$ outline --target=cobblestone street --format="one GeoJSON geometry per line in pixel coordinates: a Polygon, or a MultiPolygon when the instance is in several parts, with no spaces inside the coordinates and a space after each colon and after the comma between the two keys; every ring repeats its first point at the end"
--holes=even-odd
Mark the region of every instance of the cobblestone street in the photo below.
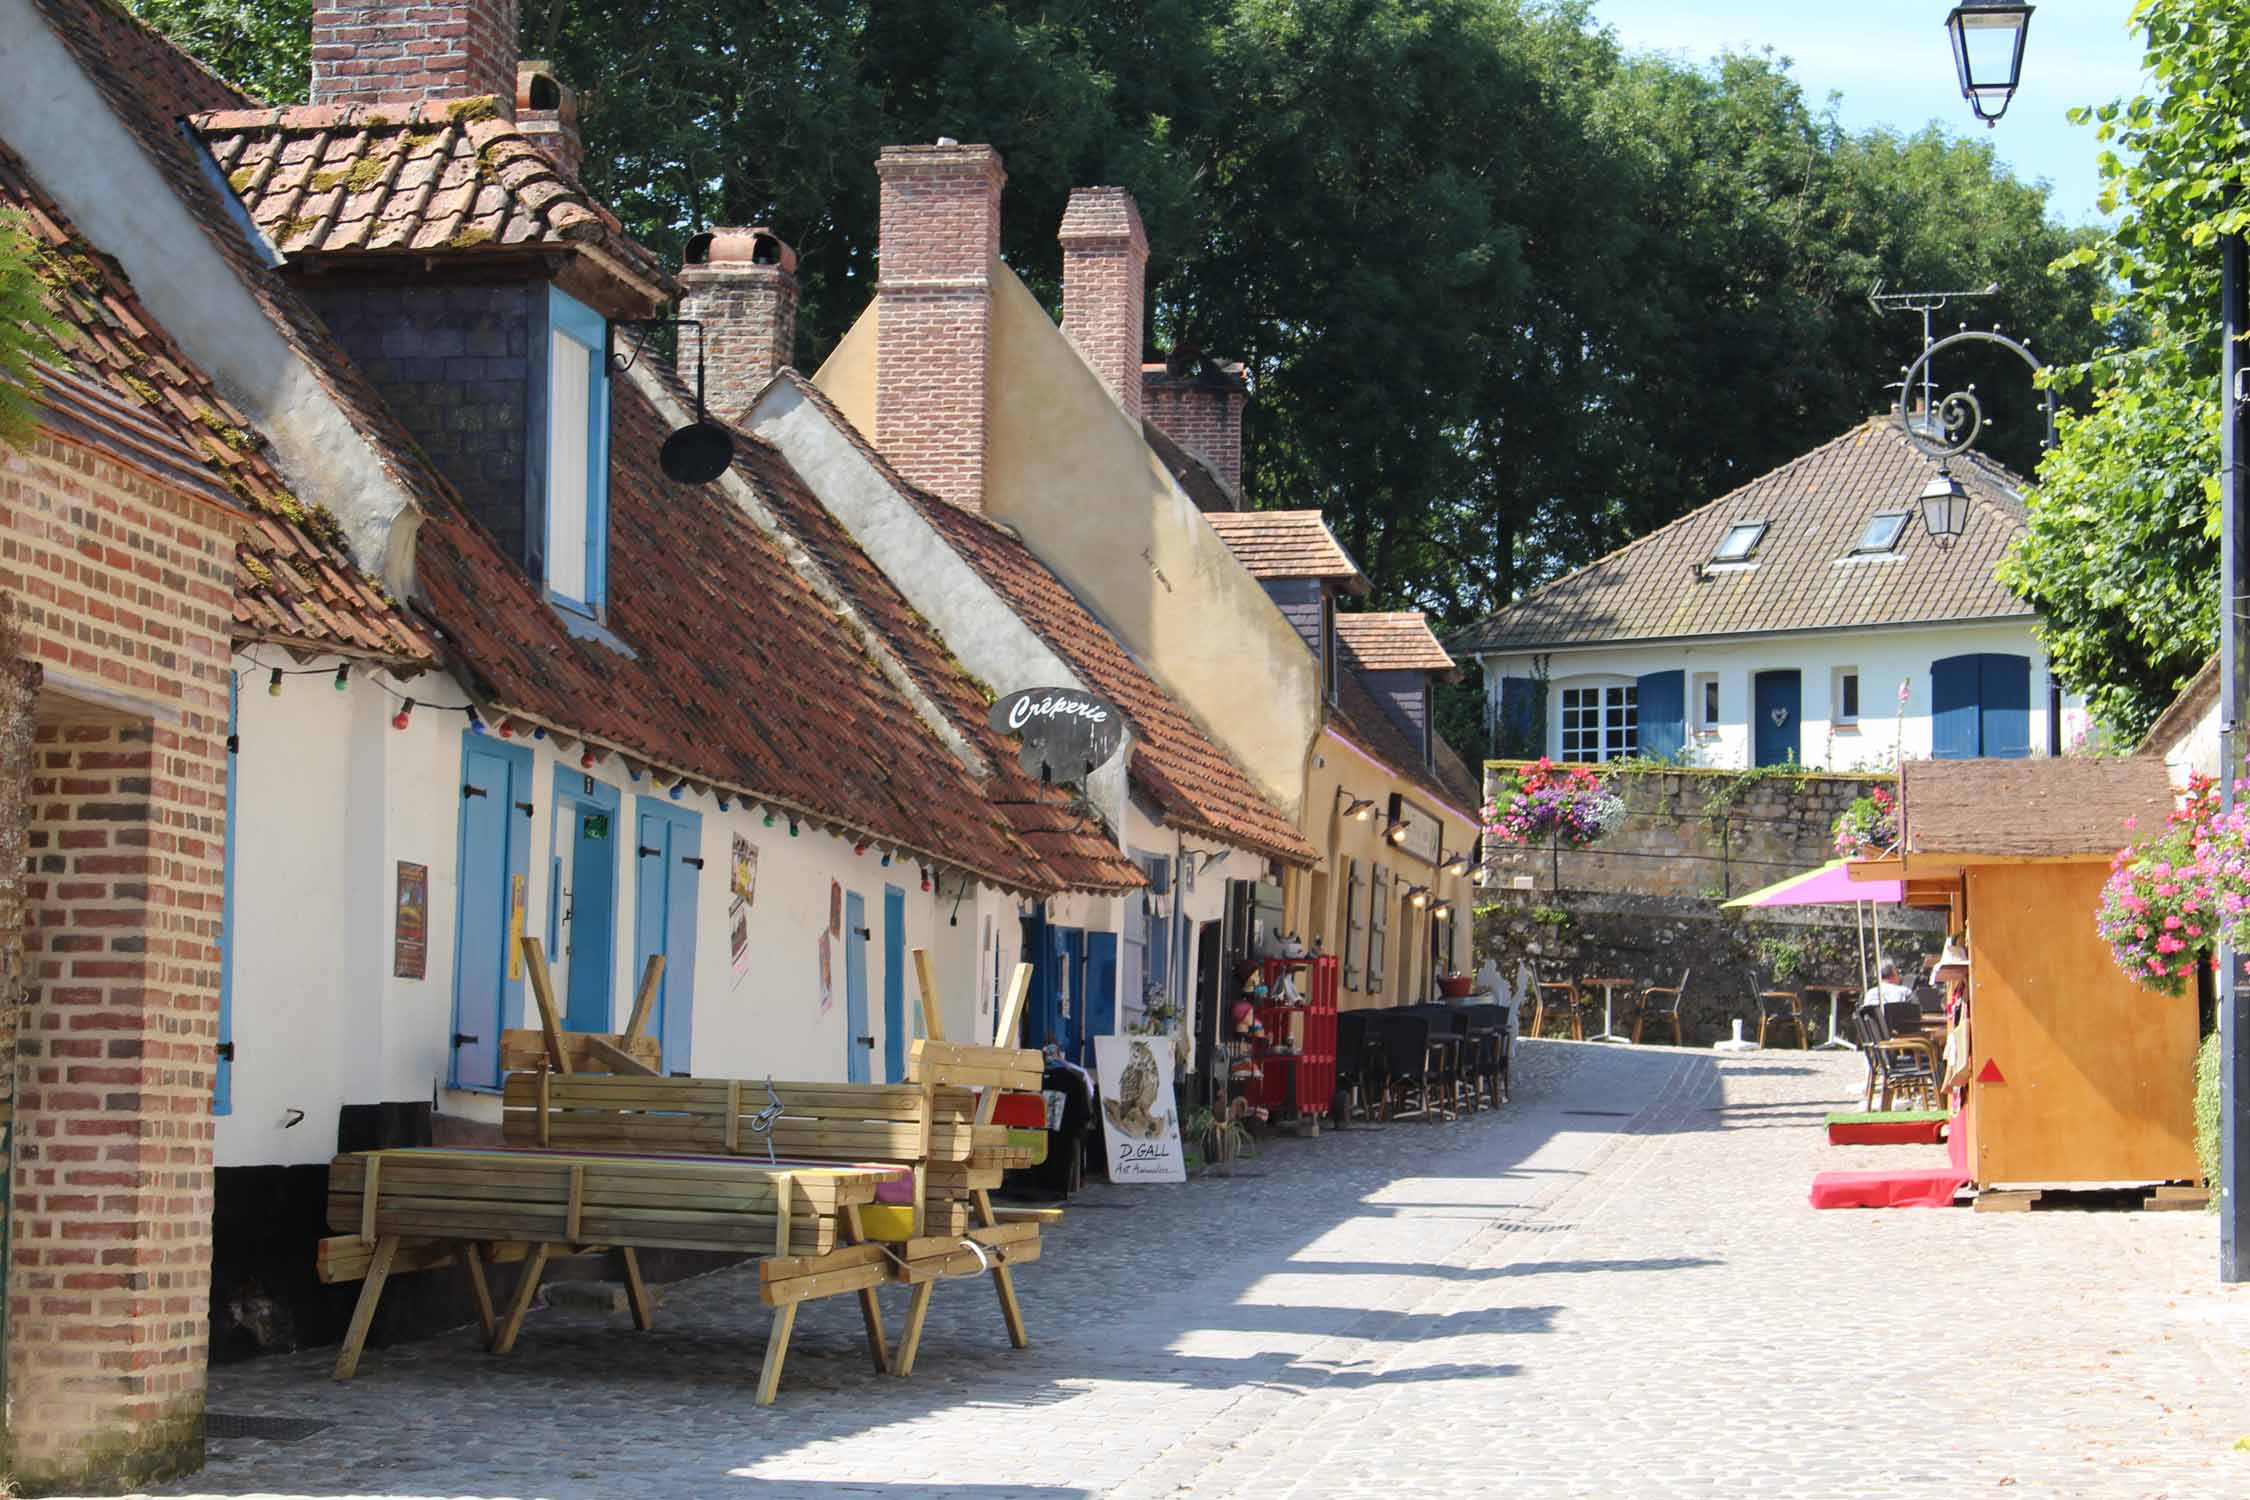
{"type": "Polygon", "coordinates": [[[1882,1161],[1883,1150],[1837,1151],[1822,1143],[1820,1115],[1857,1094],[1858,1058],[1786,1052],[1727,1059],[1679,1051],[1526,1043],[1511,1107],[1448,1126],[1415,1121],[1275,1143],[1231,1180],[1085,1194],[1020,1283],[1034,1347],[1011,1353],[988,1286],[966,1281],[940,1289],[915,1377],[896,1382],[868,1370],[854,1306],[840,1297],[804,1309],[778,1405],[751,1404],[767,1319],[752,1276],[726,1272],[672,1289],[651,1335],[593,1313],[535,1312],[513,1358],[491,1359],[465,1333],[370,1353],[356,1383],[330,1383],[328,1350],[215,1370],[213,1413],[306,1418],[335,1425],[296,1442],[213,1441],[209,1469],[164,1494],[507,1497],[1336,1496],[1480,1493],[1517,1497],[1726,1495],[1913,1496],[1991,1490],[2073,1497],[2242,1497],[2250,1487],[2250,1294],[2215,1286],[2216,1223],[2209,1215],[2063,1211],[1981,1216],[1962,1210],[1814,1214],[1804,1202],[1812,1171],[1882,1161]]]}

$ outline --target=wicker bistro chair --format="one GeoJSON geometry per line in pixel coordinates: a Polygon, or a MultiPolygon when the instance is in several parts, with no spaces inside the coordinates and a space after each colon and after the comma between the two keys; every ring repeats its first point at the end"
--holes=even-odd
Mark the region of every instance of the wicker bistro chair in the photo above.
{"type": "Polygon", "coordinates": [[[1645,1024],[1653,1020],[1669,1025],[1673,1033],[1675,1044],[1684,1046],[1680,1008],[1692,971],[1684,968],[1677,984],[1671,987],[1651,986],[1642,990],[1640,1007],[1634,1021],[1632,1040],[1636,1045],[1641,1043],[1645,1024]]]}
{"type": "Polygon", "coordinates": [[[1800,1050],[1809,1050],[1809,1037],[1799,997],[1795,991],[1769,990],[1758,993],[1759,1017],[1758,1043],[1761,1048],[1765,1047],[1770,1028],[1794,1028],[1800,1050]]]}
{"type": "Polygon", "coordinates": [[[1855,1011],[1855,1026],[1870,1066],[1867,1105],[1889,1111],[1901,1095],[1928,1108],[1936,1108],[1937,1090],[1936,1058],[1931,1042],[1924,1036],[1887,1036],[1881,1015],[1870,1009],[1855,1011]]]}

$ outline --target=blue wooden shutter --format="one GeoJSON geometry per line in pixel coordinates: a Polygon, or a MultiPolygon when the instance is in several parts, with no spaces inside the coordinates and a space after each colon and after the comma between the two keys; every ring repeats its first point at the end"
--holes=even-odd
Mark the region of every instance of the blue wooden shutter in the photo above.
{"type": "Polygon", "coordinates": [[[458,859],[458,888],[453,1009],[452,1082],[461,1087],[490,1088],[499,1086],[501,1030],[521,1012],[522,963],[516,945],[527,902],[531,757],[528,749],[464,730],[458,859]]]}
{"type": "MultiPolygon", "coordinates": [[[[885,1019],[887,1082],[897,1082],[905,1078],[908,1041],[914,1029],[905,1000],[905,893],[901,887],[886,885],[883,892],[884,925],[883,942],[883,1011],[885,1019]]],[[[1011,1046],[1016,1044],[1004,1041],[1000,1045],[1011,1046]]]]}
{"type": "Polygon", "coordinates": [[[1640,676],[1637,681],[1638,755],[1650,759],[1670,759],[1676,757],[1685,746],[1685,673],[1679,669],[1640,676]]]}
{"type": "Polygon", "coordinates": [[[1931,669],[1932,717],[1932,755],[1936,758],[1973,758],[1979,755],[1982,740],[1980,656],[1972,654],[1936,660],[1931,669]]]}
{"type": "Polygon", "coordinates": [[[1118,940],[1116,934],[1108,932],[1088,932],[1084,938],[1086,958],[1083,1037],[1091,1066],[1092,1038],[1116,1033],[1118,1012],[1118,940]]]}
{"type": "Polygon", "coordinates": [[[636,919],[635,985],[650,955],[661,952],[667,957],[652,1028],[662,1044],[662,1065],[667,1072],[690,1072],[699,882],[701,871],[700,816],[645,797],[639,801],[635,857],[636,919]]]}
{"type": "Polygon", "coordinates": [[[1531,678],[1509,677],[1502,679],[1497,752],[1503,756],[1526,757],[1539,755],[1544,747],[1544,735],[1538,722],[1537,685],[1531,678]]]}
{"type": "Polygon", "coordinates": [[[2026,656],[1988,652],[1978,657],[1981,754],[1992,757],[2023,758],[2030,755],[2029,723],[2030,663],[2026,656]]]}

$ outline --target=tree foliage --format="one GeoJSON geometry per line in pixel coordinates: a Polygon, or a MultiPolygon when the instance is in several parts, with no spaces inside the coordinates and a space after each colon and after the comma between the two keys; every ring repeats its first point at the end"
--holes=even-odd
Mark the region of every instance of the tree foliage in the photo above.
{"type": "Polygon", "coordinates": [[[2105,290],[2096,315],[2132,331],[2055,374],[2060,385],[2092,395],[2090,412],[2064,425],[2060,444],[2040,468],[2028,537],[2002,575],[2043,609],[2043,636],[2067,681],[2086,691],[2099,717],[2122,738],[2136,738],[2217,644],[2219,238],[2250,226],[2250,205],[2240,197],[2250,130],[2250,21],[2231,0],[2139,0],[2129,23],[2144,42],[2153,92],[2075,113],[2097,123],[2105,211],[2121,213],[2114,233],[2063,258],[2064,269],[2096,271],[2105,290]]]}
{"type": "Polygon", "coordinates": [[[128,0],[128,7],[224,79],[257,98],[276,104],[303,103],[309,93],[311,0],[128,0]]]}
{"type": "Polygon", "coordinates": [[[32,396],[38,385],[35,363],[58,358],[51,341],[52,315],[44,301],[45,288],[40,276],[41,260],[27,223],[14,211],[0,210],[0,446],[20,446],[27,442],[38,419],[32,396]]]}

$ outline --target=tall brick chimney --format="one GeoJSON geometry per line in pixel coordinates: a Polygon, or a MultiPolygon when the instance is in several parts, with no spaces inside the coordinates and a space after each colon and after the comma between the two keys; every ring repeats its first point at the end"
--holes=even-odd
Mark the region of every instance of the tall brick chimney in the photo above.
{"type": "Polygon", "coordinates": [[[583,145],[578,122],[578,101],[575,92],[556,78],[551,64],[542,60],[526,60],[517,66],[515,85],[515,118],[520,133],[547,154],[569,180],[578,182],[583,156],[583,145]]]}
{"type": "Polygon", "coordinates": [[[981,509],[984,490],[992,268],[999,254],[1000,197],[1006,174],[994,148],[942,139],[934,145],[884,147],[875,163],[880,183],[875,442],[905,477],[965,509],[981,509]]]}
{"type": "MultiPolygon", "coordinates": [[[[707,408],[728,421],[742,417],[766,382],[777,370],[792,363],[798,295],[795,252],[768,228],[716,228],[690,240],[679,279],[684,290],[680,314],[703,324],[707,408]]],[[[692,367],[682,361],[681,375],[692,380],[692,367]]],[[[683,358],[691,348],[683,339],[683,358]]]]}
{"type": "Polygon", "coordinates": [[[1190,452],[1201,458],[1238,500],[1242,489],[1242,422],[1249,393],[1242,366],[1237,362],[1212,360],[1191,354],[1138,367],[1146,419],[1190,452]]]}
{"type": "Polygon", "coordinates": [[[1142,417],[1142,354],[1145,329],[1145,286],[1148,243],[1132,194],[1122,187],[1088,187],[1072,191],[1058,236],[1063,249],[1063,330],[1136,425],[1142,417]]]}
{"type": "Polygon", "coordinates": [[[313,0],[311,101],[316,104],[397,104],[487,96],[496,98],[500,110],[512,117],[517,93],[518,0],[313,0]]]}

